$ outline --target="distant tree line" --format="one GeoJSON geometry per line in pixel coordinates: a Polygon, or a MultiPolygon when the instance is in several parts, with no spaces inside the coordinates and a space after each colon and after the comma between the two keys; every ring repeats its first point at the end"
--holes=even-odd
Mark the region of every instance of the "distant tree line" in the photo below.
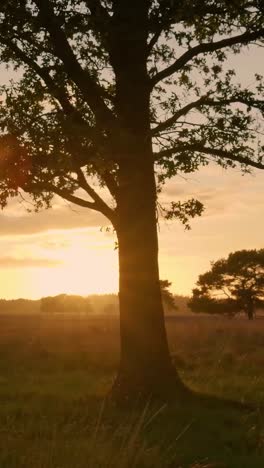
{"type": "MultiPolygon", "coordinates": [[[[117,294],[90,295],[85,297],[77,295],[58,294],[60,295],[44,297],[38,300],[20,299],[10,300],[0,299],[0,314],[29,315],[40,314],[68,314],[87,315],[91,314],[106,315],[114,315],[119,313],[119,303],[117,294]]],[[[187,303],[190,298],[186,296],[174,295],[170,292],[171,283],[167,280],[162,280],[161,283],[162,298],[166,315],[169,315],[177,313],[181,314],[191,312],[188,309],[187,303]]]]}
{"type": "Polygon", "coordinates": [[[89,298],[76,295],[61,294],[53,297],[45,297],[41,299],[40,304],[40,313],[63,313],[88,314],[92,313],[93,309],[90,303],[89,298]]]}
{"type": "MultiPolygon", "coordinates": [[[[211,263],[211,270],[199,276],[191,298],[187,296],[175,295],[170,291],[172,283],[167,280],[160,280],[161,292],[163,305],[166,315],[185,314],[190,312],[208,314],[215,314],[232,317],[242,312],[251,320],[255,317],[257,310],[264,309],[264,249],[258,250],[243,250],[230,253],[228,257],[211,263]]],[[[89,315],[93,314],[102,315],[114,315],[119,313],[119,303],[117,294],[92,295],[86,297],[75,295],[60,294],[55,296],[45,297],[39,300],[30,300],[24,299],[10,300],[0,299],[0,314],[64,314],[89,315]]]]}
{"type": "Polygon", "coordinates": [[[18,299],[8,300],[4,299],[0,299],[0,314],[19,314],[24,315],[28,314],[29,315],[37,313],[40,311],[40,300],[18,299]]]}

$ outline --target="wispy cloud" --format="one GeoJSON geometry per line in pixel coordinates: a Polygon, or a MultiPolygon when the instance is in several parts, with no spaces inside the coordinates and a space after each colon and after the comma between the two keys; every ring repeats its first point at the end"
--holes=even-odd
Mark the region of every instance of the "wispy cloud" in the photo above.
{"type": "Polygon", "coordinates": [[[1,269],[6,268],[13,268],[11,269],[18,268],[38,268],[55,267],[61,265],[61,262],[58,260],[49,259],[41,258],[20,258],[5,256],[7,257],[0,257],[0,267],[1,269]]]}
{"type": "Polygon", "coordinates": [[[217,166],[210,166],[199,171],[199,173],[189,176],[185,180],[181,178],[175,178],[166,186],[161,198],[161,202],[165,205],[173,201],[181,200],[182,201],[192,198],[197,198],[205,205],[205,211],[202,217],[213,217],[221,215],[227,218],[230,214],[234,215],[239,212],[241,214],[254,211],[264,210],[264,172],[257,171],[252,175],[242,176],[240,171],[236,170],[225,171],[217,166]]]}
{"type": "Polygon", "coordinates": [[[101,214],[85,209],[79,209],[73,212],[72,210],[63,206],[61,206],[54,209],[47,210],[39,213],[27,214],[24,210],[20,215],[14,214],[8,209],[0,214],[0,236],[28,235],[35,234],[51,230],[61,230],[81,228],[87,227],[104,226],[108,224],[107,220],[101,214]]]}

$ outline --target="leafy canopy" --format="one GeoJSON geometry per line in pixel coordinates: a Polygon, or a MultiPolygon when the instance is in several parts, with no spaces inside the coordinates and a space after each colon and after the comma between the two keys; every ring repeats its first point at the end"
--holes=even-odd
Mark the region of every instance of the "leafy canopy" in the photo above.
{"type": "MultiPolygon", "coordinates": [[[[139,80],[138,86],[145,85],[149,98],[149,127],[146,131],[146,137],[152,136],[153,155],[159,192],[167,179],[180,174],[192,173],[213,161],[225,168],[239,166],[246,173],[252,167],[264,169],[261,128],[264,109],[262,76],[256,75],[254,86],[243,88],[235,71],[228,65],[230,57],[249,45],[263,46],[264,30],[264,15],[261,0],[185,0],[180,2],[171,0],[13,0],[2,0],[0,7],[0,61],[17,72],[14,81],[1,85],[0,132],[0,203],[3,208],[9,197],[16,196],[23,190],[33,198],[36,209],[50,206],[54,193],[71,202],[103,213],[115,225],[119,191],[120,136],[132,131],[123,122],[120,112],[119,84],[124,56],[131,57],[130,66],[134,67],[135,51],[141,51],[147,76],[144,83],[139,80]],[[103,197],[100,187],[106,187],[108,194],[103,197]]],[[[194,199],[182,203],[175,201],[163,208],[168,219],[176,215],[188,228],[188,218],[202,213],[204,207],[194,199]]],[[[132,98],[137,99],[135,83],[131,83],[132,98]]],[[[140,112],[141,103],[137,103],[140,112]]]]}
{"type": "Polygon", "coordinates": [[[170,281],[166,280],[160,280],[160,288],[161,290],[162,300],[167,309],[171,311],[174,310],[174,311],[178,310],[178,308],[175,302],[175,299],[173,294],[170,290],[170,288],[172,284],[170,281]]]}
{"type": "Polygon", "coordinates": [[[199,276],[197,283],[197,288],[193,290],[193,296],[189,304],[190,308],[194,311],[199,312],[220,313],[233,314],[237,312],[243,311],[247,313],[255,308],[264,306],[264,249],[258,250],[243,250],[232,253],[225,259],[221,259],[212,263],[211,270],[199,276]]]}

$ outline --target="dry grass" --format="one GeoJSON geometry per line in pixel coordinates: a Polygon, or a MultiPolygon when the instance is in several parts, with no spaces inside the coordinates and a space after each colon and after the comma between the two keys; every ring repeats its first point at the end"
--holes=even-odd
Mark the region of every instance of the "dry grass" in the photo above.
{"type": "Polygon", "coordinates": [[[264,402],[264,373],[260,370],[264,369],[264,355],[263,351],[264,343],[264,319],[260,318],[251,323],[245,318],[235,319],[212,317],[190,317],[178,319],[168,324],[168,333],[172,353],[184,380],[192,386],[203,392],[208,392],[236,399],[264,402]]]}
{"type": "MultiPolygon", "coordinates": [[[[258,411],[251,414],[243,414],[236,411],[190,407],[184,408],[177,406],[156,411],[149,407],[139,414],[136,410],[129,413],[107,408],[99,418],[104,397],[111,385],[118,364],[119,354],[119,326],[117,318],[109,317],[0,317],[0,457],[0,468],[90,468],[168,467],[172,468],[197,466],[251,468],[264,466],[264,447],[263,414],[258,411]]],[[[195,316],[167,321],[170,345],[174,360],[185,382],[196,390],[239,400],[250,400],[258,404],[264,402],[264,352],[264,320],[260,319],[252,323],[242,319],[233,320],[195,316]]]]}

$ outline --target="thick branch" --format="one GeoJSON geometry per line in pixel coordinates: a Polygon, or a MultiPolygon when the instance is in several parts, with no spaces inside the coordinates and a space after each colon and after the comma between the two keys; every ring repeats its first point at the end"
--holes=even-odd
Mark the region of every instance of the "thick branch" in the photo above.
{"type": "Polygon", "coordinates": [[[64,32],[59,25],[51,4],[49,0],[34,0],[39,9],[39,16],[43,25],[49,33],[51,41],[55,54],[64,63],[65,70],[69,77],[78,87],[82,93],[84,98],[90,107],[97,119],[99,123],[110,124],[114,118],[111,111],[104,102],[103,97],[104,91],[94,78],[92,78],[88,71],[83,70],[72,49],[64,32]]]}
{"type": "Polygon", "coordinates": [[[192,144],[185,144],[166,149],[161,151],[157,153],[154,153],[155,161],[161,160],[162,158],[172,156],[173,154],[180,153],[186,151],[200,152],[201,153],[210,155],[229,160],[234,161],[247,166],[251,166],[260,169],[264,169],[264,163],[250,159],[249,157],[236,155],[226,150],[214,148],[207,147],[203,145],[198,143],[192,144]]]}
{"type": "MultiPolygon", "coordinates": [[[[95,202],[90,202],[81,198],[76,196],[69,193],[65,190],[64,189],[60,189],[52,185],[47,184],[46,186],[45,184],[45,190],[48,191],[52,192],[58,195],[64,199],[77,205],[82,207],[89,208],[93,210],[98,211],[98,207],[95,202]]],[[[44,190],[44,187],[41,189],[44,190]]],[[[36,186],[39,187],[39,185],[36,186]]]]}
{"type": "Polygon", "coordinates": [[[153,35],[149,41],[147,48],[147,51],[148,55],[150,54],[153,48],[158,41],[163,31],[163,26],[160,25],[153,35]]]}
{"type": "Polygon", "coordinates": [[[99,207],[101,212],[105,214],[108,218],[112,220],[113,218],[114,212],[105,202],[98,194],[90,185],[87,180],[81,168],[76,168],[75,170],[78,178],[78,182],[79,182],[81,188],[86,191],[87,194],[94,200],[95,204],[99,207]]]}
{"type": "Polygon", "coordinates": [[[0,35],[0,42],[8,47],[9,49],[13,51],[17,58],[27,65],[30,69],[34,70],[43,81],[44,82],[54,98],[57,99],[66,114],[76,112],[76,110],[70,102],[66,93],[63,89],[58,87],[54,82],[47,71],[36,62],[26,53],[21,49],[12,41],[0,35]]]}
{"type": "Polygon", "coordinates": [[[231,104],[238,103],[261,110],[261,112],[264,112],[264,100],[253,99],[253,100],[248,99],[241,97],[237,96],[229,99],[220,99],[216,100],[210,99],[205,100],[204,103],[199,104],[202,105],[216,107],[223,107],[231,104]]]}
{"type": "Polygon", "coordinates": [[[156,127],[152,129],[151,134],[156,135],[161,132],[173,126],[177,122],[179,118],[187,114],[190,110],[199,108],[203,106],[220,107],[224,107],[231,104],[238,103],[261,110],[264,113],[264,100],[252,100],[237,96],[229,99],[219,99],[217,100],[209,99],[210,92],[197,100],[190,103],[180,109],[172,116],[163,122],[159,123],[156,127]]]}
{"type": "Polygon", "coordinates": [[[102,5],[100,1],[101,0],[86,0],[85,2],[89,10],[90,10],[92,19],[97,31],[104,35],[108,33],[110,28],[109,27],[111,18],[106,9],[102,5]]]}
{"type": "Polygon", "coordinates": [[[6,45],[9,49],[13,51],[17,58],[20,60],[32,70],[34,70],[38,76],[42,79],[50,93],[58,102],[64,112],[66,117],[70,119],[70,122],[79,125],[83,126],[87,136],[96,144],[101,137],[98,132],[98,128],[90,126],[83,118],[81,114],[72,104],[67,93],[63,88],[56,85],[53,80],[49,74],[48,70],[42,67],[12,41],[0,35],[0,43],[6,45]]]}
{"type": "Polygon", "coordinates": [[[195,57],[203,53],[213,52],[225,48],[230,47],[237,44],[247,44],[260,38],[264,36],[264,28],[251,32],[246,32],[242,34],[214,42],[203,43],[196,46],[190,49],[177,59],[173,64],[157,73],[151,80],[152,88],[160,81],[165,79],[180,70],[191,60],[195,57]]]}
{"type": "MultiPolygon", "coordinates": [[[[105,211],[111,210],[110,211],[110,216],[111,214],[112,216],[111,211],[113,211],[104,201],[92,188],[88,183],[88,182],[81,168],[77,168],[76,171],[78,178],[79,183],[80,185],[89,195],[95,202],[102,206],[105,211]]],[[[116,182],[113,176],[109,171],[105,170],[102,175],[100,172],[100,176],[101,176],[109,191],[115,200],[117,196],[118,187],[116,182]]]]}
{"type": "Polygon", "coordinates": [[[97,202],[92,202],[88,201],[69,193],[66,189],[56,187],[56,186],[50,183],[32,183],[22,187],[25,192],[32,193],[36,193],[46,191],[44,192],[49,192],[53,193],[70,202],[82,207],[88,208],[101,213],[107,217],[113,224],[115,227],[115,214],[114,210],[110,209],[107,205],[103,206],[97,202]]]}

